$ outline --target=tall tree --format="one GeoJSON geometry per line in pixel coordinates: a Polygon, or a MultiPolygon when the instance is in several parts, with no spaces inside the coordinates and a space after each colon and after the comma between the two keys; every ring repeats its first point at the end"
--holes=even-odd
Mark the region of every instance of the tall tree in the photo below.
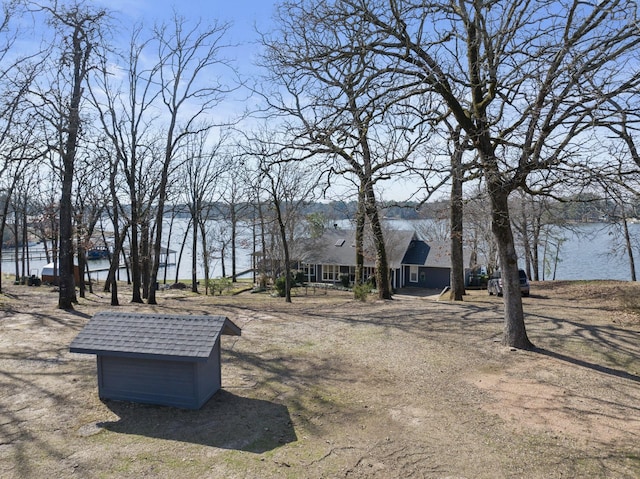
{"type": "MultiPolygon", "coordinates": [[[[154,285],[157,279],[161,255],[162,226],[169,179],[176,167],[177,154],[187,137],[208,130],[212,125],[203,126],[201,121],[204,116],[219,104],[232,89],[221,82],[220,69],[231,71],[229,62],[222,56],[225,46],[223,42],[228,30],[228,24],[217,23],[203,28],[199,23],[191,27],[184,18],[174,13],[172,25],[162,25],[155,28],[155,35],[158,62],[157,67],[160,92],[160,102],[166,114],[166,122],[162,129],[164,145],[161,161],[160,181],[158,190],[150,284],[154,285]]],[[[151,287],[148,299],[148,304],[157,304],[155,287],[151,287]]]]}
{"type": "MultiPolygon", "coordinates": [[[[205,131],[198,135],[193,135],[185,143],[185,161],[181,167],[183,187],[182,196],[190,214],[192,231],[191,237],[192,243],[192,263],[191,267],[192,285],[192,292],[198,293],[197,263],[198,259],[198,238],[202,237],[206,239],[206,230],[208,221],[212,212],[217,182],[223,170],[223,165],[219,155],[222,141],[208,142],[209,133],[205,131]]],[[[207,254],[203,254],[204,262],[208,261],[207,254]]],[[[208,274],[209,268],[207,262],[205,270],[208,274]]],[[[206,250],[206,244],[201,244],[202,248],[206,250]]],[[[205,276],[205,285],[206,285],[209,278],[205,276]]]]}
{"type": "Polygon", "coordinates": [[[96,65],[95,60],[99,46],[102,41],[107,15],[106,11],[83,3],[59,4],[55,1],[52,6],[38,6],[37,9],[47,14],[49,22],[54,29],[55,37],[51,43],[55,49],[50,55],[54,63],[50,69],[51,75],[44,84],[39,80],[38,88],[32,91],[36,104],[35,108],[42,120],[53,132],[52,140],[48,142],[48,147],[54,150],[60,157],[59,169],[62,180],[62,189],[60,197],[60,209],[59,292],[58,307],[62,309],[73,309],[73,303],[77,302],[75,289],[73,252],[73,203],[72,199],[76,157],[82,130],[81,106],[90,70],[96,65]]]}
{"type": "MultiPolygon", "coordinates": [[[[156,86],[157,66],[146,67],[146,59],[152,46],[151,39],[145,38],[142,25],[135,25],[132,31],[127,50],[122,61],[124,73],[121,83],[109,73],[108,65],[109,59],[104,56],[102,67],[98,70],[94,80],[95,87],[91,89],[92,100],[97,109],[102,128],[113,149],[112,182],[116,181],[118,172],[124,176],[129,206],[128,211],[122,210],[123,216],[128,216],[128,225],[132,288],[132,302],[139,303],[143,302],[142,287],[141,229],[143,224],[148,221],[158,173],[155,158],[158,154],[157,136],[153,129],[156,118],[155,104],[160,93],[156,86]]],[[[112,195],[116,195],[112,200],[113,204],[119,204],[120,189],[113,182],[112,195]]]]}
{"type": "Polygon", "coordinates": [[[635,87],[640,79],[637,64],[627,62],[640,41],[637,31],[637,3],[631,0],[605,0],[596,4],[575,0],[560,4],[549,0],[515,0],[500,2],[485,0],[446,0],[427,2],[420,0],[321,0],[314,2],[316,16],[325,18],[327,25],[356,25],[369,31],[368,44],[342,48],[336,55],[358,57],[365,48],[383,59],[397,71],[419,82],[446,106],[469,138],[481,166],[492,213],[491,227],[498,246],[504,289],[505,318],[503,344],[520,348],[533,348],[526,332],[522,302],[519,292],[518,261],[511,224],[508,199],[511,192],[526,185],[531,174],[539,172],[550,181],[544,189],[555,185],[581,131],[591,127],[587,120],[588,112],[602,104],[601,91],[612,97],[635,87]]]}
{"type": "MultiPolygon", "coordinates": [[[[34,52],[18,50],[16,43],[22,35],[26,36],[13,20],[21,16],[20,2],[3,2],[0,9],[0,178],[3,200],[0,223],[0,238],[4,238],[4,233],[15,188],[29,166],[29,161],[40,157],[42,153],[37,151],[28,103],[25,99],[29,92],[36,76],[41,71],[41,60],[34,52]]],[[[1,270],[0,266],[0,292],[2,291],[1,270]]]]}
{"type": "Polygon", "coordinates": [[[219,185],[220,195],[219,200],[221,207],[222,219],[228,222],[229,228],[229,245],[231,249],[231,279],[234,283],[237,278],[237,253],[240,234],[239,229],[240,224],[250,206],[249,203],[243,200],[248,197],[248,191],[250,188],[243,179],[241,171],[244,167],[242,163],[239,159],[232,156],[227,156],[223,173],[220,178],[219,185]]]}
{"type": "MultiPolygon", "coordinates": [[[[394,174],[399,175],[407,173],[413,155],[424,140],[422,119],[416,115],[416,105],[409,100],[396,81],[397,73],[378,64],[375,56],[367,49],[359,49],[350,56],[343,56],[339,53],[353,45],[362,46],[371,41],[367,29],[324,21],[323,14],[315,10],[315,2],[285,2],[280,10],[278,34],[264,40],[266,51],[264,62],[270,71],[270,79],[277,87],[279,91],[269,93],[266,97],[272,109],[282,116],[294,138],[292,142],[297,149],[306,153],[314,164],[325,158],[322,167],[332,181],[334,175],[344,176],[356,186],[359,205],[357,213],[364,216],[357,220],[356,256],[360,261],[363,245],[361,231],[365,215],[371,226],[376,247],[376,279],[379,297],[383,299],[391,299],[391,284],[383,231],[379,212],[377,184],[394,174]]],[[[412,87],[421,88],[415,81],[412,87]]]]}
{"type": "Polygon", "coordinates": [[[296,225],[301,219],[301,207],[307,202],[313,200],[320,177],[309,170],[294,162],[286,161],[270,161],[268,157],[262,157],[259,162],[259,169],[262,180],[261,185],[271,204],[273,211],[284,261],[285,297],[286,302],[291,302],[292,274],[292,246],[296,230],[296,225]]]}

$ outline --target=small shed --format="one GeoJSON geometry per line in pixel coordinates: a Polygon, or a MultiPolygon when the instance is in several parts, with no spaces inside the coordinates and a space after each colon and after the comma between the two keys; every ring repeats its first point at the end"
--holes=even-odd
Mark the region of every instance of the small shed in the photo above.
{"type": "Polygon", "coordinates": [[[241,336],[241,329],[224,316],[148,314],[119,312],[100,312],[93,316],[70,345],[70,352],[97,355],[98,390],[100,398],[164,405],[188,409],[199,409],[221,388],[221,359],[220,334],[241,336]]]}
{"type": "MultiPolygon", "coordinates": [[[[55,285],[58,285],[58,281],[59,269],[55,270],[53,261],[52,263],[48,263],[42,268],[41,275],[42,282],[55,285]]],[[[74,263],[74,278],[76,286],[80,283],[80,277],[81,277],[78,265],[74,263]]]]}

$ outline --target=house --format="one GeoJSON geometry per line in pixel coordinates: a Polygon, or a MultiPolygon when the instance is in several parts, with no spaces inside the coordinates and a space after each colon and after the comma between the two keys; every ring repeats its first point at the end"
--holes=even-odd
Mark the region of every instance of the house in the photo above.
{"type": "Polygon", "coordinates": [[[116,312],[100,312],[93,317],[70,344],[70,351],[76,353],[95,354],[97,358],[98,391],[100,398],[164,405],[190,409],[199,409],[221,388],[221,365],[220,334],[241,336],[241,329],[224,316],[147,314],[116,312]]]}
{"type": "MultiPolygon", "coordinates": [[[[388,265],[390,269],[393,288],[415,287],[440,289],[450,285],[450,248],[448,243],[442,242],[427,243],[418,237],[415,231],[407,230],[393,230],[385,232],[385,242],[388,265]]],[[[301,266],[308,282],[331,283],[340,283],[343,276],[348,276],[351,283],[355,281],[355,230],[335,229],[328,230],[320,237],[309,241],[301,258],[301,266]]],[[[364,241],[364,265],[363,278],[364,282],[375,275],[375,250],[371,237],[366,237],[364,241]]]]}

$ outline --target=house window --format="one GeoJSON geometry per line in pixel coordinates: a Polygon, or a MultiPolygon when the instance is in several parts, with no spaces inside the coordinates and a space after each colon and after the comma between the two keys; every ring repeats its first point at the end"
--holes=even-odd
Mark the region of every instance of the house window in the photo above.
{"type": "Polygon", "coordinates": [[[363,270],[363,281],[366,282],[370,279],[371,279],[375,277],[375,268],[371,267],[364,267],[363,270]]]}
{"type": "Polygon", "coordinates": [[[315,278],[316,275],[315,264],[303,264],[302,266],[302,270],[306,279],[310,281],[315,278]]]}
{"type": "Polygon", "coordinates": [[[339,277],[339,269],[340,269],[338,265],[324,265],[322,269],[322,281],[337,281],[339,277]]]}
{"type": "Polygon", "coordinates": [[[418,281],[418,266],[410,266],[410,270],[409,279],[410,282],[417,283],[418,281]]]}

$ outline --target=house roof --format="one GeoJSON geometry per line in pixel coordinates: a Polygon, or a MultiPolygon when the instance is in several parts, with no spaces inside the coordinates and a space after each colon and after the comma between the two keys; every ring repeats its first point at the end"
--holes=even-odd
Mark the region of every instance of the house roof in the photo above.
{"type": "Polygon", "coordinates": [[[416,240],[411,242],[402,260],[402,264],[425,266],[431,249],[430,245],[426,244],[425,242],[416,240]]]}
{"type": "Polygon", "coordinates": [[[451,268],[451,262],[450,245],[445,242],[432,242],[428,244],[420,240],[414,240],[410,244],[402,261],[403,264],[412,265],[416,265],[435,268],[451,268]]]}
{"type": "MultiPolygon", "coordinates": [[[[384,233],[389,267],[396,269],[403,265],[415,265],[433,268],[451,268],[451,249],[449,241],[433,241],[428,243],[418,238],[417,234],[411,230],[389,230],[384,233]]],[[[306,263],[313,264],[338,265],[355,265],[355,231],[348,229],[327,230],[320,238],[312,239],[306,246],[306,251],[302,256],[301,260],[306,263]]],[[[375,250],[370,233],[364,240],[364,266],[375,266],[375,250]]],[[[464,264],[469,264],[469,252],[464,250],[464,264]]]]}
{"type": "MultiPolygon", "coordinates": [[[[326,230],[321,237],[310,241],[303,256],[302,261],[312,264],[349,265],[355,265],[355,230],[340,229],[326,230]]],[[[385,243],[389,268],[400,268],[406,251],[415,235],[414,231],[394,230],[385,232],[385,243]]],[[[369,234],[364,240],[364,266],[375,266],[375,250],[372,239],[369,234]]]]}
{"type": "Polygon", "coordinates": [[[449,242],[431,242],[429,245],[430,249],[425,266],[436,268],[451,268],[451,248],[449,242]]]}
{"type": "Polygon", "coordinates": [[[130,313],[105,311],[95,314],[70,345],[70,352],[79,353],[155,359],[166,359],[190,361],[205,361],[209,358],[218,338],[222,334],[240,336],[242,330],[224,316],[192,315],[178,315],[130,313]]]}

